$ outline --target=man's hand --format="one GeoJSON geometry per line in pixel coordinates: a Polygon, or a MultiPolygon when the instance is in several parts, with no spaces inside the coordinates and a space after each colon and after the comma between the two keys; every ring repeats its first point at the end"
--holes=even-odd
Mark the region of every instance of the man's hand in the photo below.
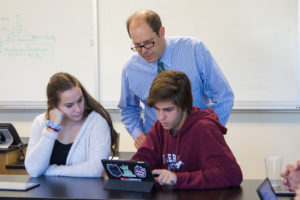
{"type": "Polygon", "coordinates": [[[293,165],[289,164],[286,166],[286,170],[284,170],[281,174],[282,179],[283,177],[283,182],[287,189],[290,190],[291,190],[290,185],[289,178],[289,174],[290,176],[291,172],[293,169],[294,168],[293,165]]]}
{"type": "Polygon", "coordinates": [[[134,141],[134,145],[137,149],[141,147],[143,143],[146,138],[146,135],[144,133],[140,133],[136,138],[135,143],[134,141]]]}
{"type": "Polygon", "coordinates": [[[161,185],[167,185],[171,186],[176,184],[177,180],[177,175],[173,172],[169,171],[165,169],[156,169],[152,171],[152,174],[155,175],[160,175],[157,177],[155,177],[155,181],[159,183],[161,185]]]}
{"type": "Polygon", "coordinates": [[[300,184],[300,161],[296,161],[298,162],[294,165],[288,164],[285,171],[281,173],[281,175],[283,178],[283,182],[288,190],[295,191],[298,187],[300,184]]]}
{"type": "Polygon", "coordinates": [[[295,193],[296,193],[296,195],[294,199],[295,200],[300,200],[300,188],[298,186],[298,188],[295,193]]]}

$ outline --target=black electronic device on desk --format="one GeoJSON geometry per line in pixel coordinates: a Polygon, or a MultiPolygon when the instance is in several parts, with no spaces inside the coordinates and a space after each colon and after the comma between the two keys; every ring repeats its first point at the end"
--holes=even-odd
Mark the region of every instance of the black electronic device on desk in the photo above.
{"type": "Polygon", "coordinates": [[[295,196],[295,193],[291,191],[286,190],[283,186],[279,187],[272,187],[270,180],[267,178],[266,177],[257,190],[257,192],[261,200],[276,200],[278,199],[277,196],[295,196]]]}
{"type": "Polygon", "coordinates": [[[154,179],[149,164],[146,162],[136,161],[120,160],[116,160],[102,159],[102,163],[107,174],[109,178],[104,185],[104,189],[119,190],[133,191],[144,192],[151,192],[155,185],[154,179]]]}
{"type": "Polygon", "coordinates": [[[276,195],[268,178],[266,178],[260,185],[257,189],[258,190],[256,190],[261,200],[278,200],[277,196],[276,195]]]}
{"type": "Polygon", "coordinates": [[[3,149],[7,149],[13,146],[14,146],[18,147],[23,155],[24,157],[24,146],[14,126],[10,123],[0,123],[0,150],[3,149]]]}

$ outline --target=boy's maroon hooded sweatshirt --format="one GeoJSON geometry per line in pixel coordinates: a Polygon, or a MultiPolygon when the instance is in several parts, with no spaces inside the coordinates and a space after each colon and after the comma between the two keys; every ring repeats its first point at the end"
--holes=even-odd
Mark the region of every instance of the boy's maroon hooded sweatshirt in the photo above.
{"type": "Polygon", "coordinates": [[[201,110],[197,107],[194,107],[192,112],[189,114],[180,130],[175,135],[171,135],[170,131],[163,128],[158,120],[151,129],[143,144],[132,158],[132,160],[147,161],[150,165],[151,169],[167,169],[176,173],[177,177],[177,182],[174,188],[185,189],[201,189],[224,188],[232,186],[239,186],[242,180],[242,172],[234,156],[225,141],[223,135],[227,133],[227,129],[219,123],[218,117],[212,109],[206,110],[201,110]]]}

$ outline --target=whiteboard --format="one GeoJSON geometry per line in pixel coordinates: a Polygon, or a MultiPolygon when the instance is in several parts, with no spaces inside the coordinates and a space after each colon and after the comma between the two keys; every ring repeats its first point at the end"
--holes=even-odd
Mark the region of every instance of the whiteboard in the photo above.
{"type": "Polygon", "coordinates": [[[9,108],[28,108],[45,107],[46,103],[46,87],[50,77],[55,73],[63,71],[75,75],[95,98],[99,99],[98,59],[97,22],[97,8],[95,0],[53,0],[49,1],[31,0],[22,1],[18,0],[0,0],[0,89],[0,107],[9,108]]]}
{"type": "Polygon", "coordinates": [[[126,30],[125,21],[134,11],[142,9],[152,9],[159,14],[166,29],[166,36],[172,36],[178,35],[185,36],[193,36],[202,40],[206,45],[214,57],[227,78],[235,94],[234,109],[299,109],[300,102],[299,81],[300,74],[299,59],[298,4],[297,0],[185,0],[154,0],[150,1],[142,0],[100,0],[98,6],[99,43],[100,81],[100,97],[101,103],[109,107],[115,107],[120,97],[121,79],[121,70],[125,62],[132,54],[129,47],[131,43],[126,30]]]}

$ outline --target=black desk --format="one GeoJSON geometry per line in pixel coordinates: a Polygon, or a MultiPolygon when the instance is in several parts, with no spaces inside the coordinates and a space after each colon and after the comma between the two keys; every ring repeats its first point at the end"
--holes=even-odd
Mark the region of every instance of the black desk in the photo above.
{"type": "MultiPolygon", "coordinates": [[[[82,178],[60,177],[48,177],[42,176],[37,178],[31,178],[32,181],[39,181],[40,186],[27,191],[0,191],[0,199],[38,199],[111,199],[156,199],[169,200],[173,199],[180,200],[178,199],[217,200],[257,200],[259,199],[256,193],[256,189],[261,182],[261,180],[244,180],[240,188],[235,188],[212,190],[200,190],[196,191],[180,190],[170,190],[166,188],[162,188],[149,193],[103,190],[104,178],[82,178]]],[[[0,175],[0,181],[9,177],[11,179],[25,179],[29,177],[25,175],[0,175]]],[[[282,200],[290,198],[283,197],[278,199],[282,200]]]]}

